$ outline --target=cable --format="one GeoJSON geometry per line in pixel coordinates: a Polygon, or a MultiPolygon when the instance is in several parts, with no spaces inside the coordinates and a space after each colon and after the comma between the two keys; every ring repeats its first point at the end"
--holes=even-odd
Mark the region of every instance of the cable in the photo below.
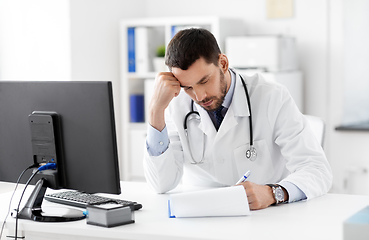
{"type": "Polygon", "coordinates": [[[40,171],[51,169],[56,169],[56,163],[50,163],[46,164],[38,168],[39,172],[40,171]]]}
{"type": "Polygon", "coordinates": [[[31,169],[35,167],[37,167],[38,166],[34,164],[30,166],[23,170],[21,174],[20,175],[17,180],[16,185],[12,194],[9,204],[8,212],[7,213],[1,228],[0,234],[0,238],[1,240],[2,236],[6,221],[11,209],[11,203],[18,186],[21,179],[27,170],[31,169]]]}
{"type": "MultiPolygon", "coordinates": [[[[20,199],[16,211],[16,222],[15,239],[17,239],[18,221],[18,215],[20,204],[26,189],[33,178],[38,172],[49,169],[56,169],[56,164],[54,163],[48,163],[38,168],[36,172],[34,172],[30,178],[28,180],[26,184],[20,199]]],[[[20,175],[17,180],[16,185],[12,194],[9,204],[8,212],[7,213],[1,228],[0,235],[0,239],[1,239],[5,225],[7,219],[9,215],[11,208],[11,203],[20,181],[23,176],[27,170],[37,167],[38,167],[38,164],[34,164],[24,169],[20,175]]]]}
{"type": "Polygon", "coordinates": [[[18,216],[20,205],[24,194],[30,182],[39,171],[40,173],[40,171],[38,168],[31,176],[26,183],[20,198],[16,211],[16,216],[15,233],[15,239],[17,240],[18,223],[18,218],[19,220],[18,216]]]}
{"type": "Polygon", "coordinates": [[[18,215],[21,202],[25,192],[29,184],[34,177],[38,172],[50,169],[56,169],[56,164],[54,163],[48,163],[38,168],[31,176],[28,180],[25,185],[25,187],[21,195],[16,211],[16,216],[15,233],[15,240],[17,240],[18,222],[18,215]]]}

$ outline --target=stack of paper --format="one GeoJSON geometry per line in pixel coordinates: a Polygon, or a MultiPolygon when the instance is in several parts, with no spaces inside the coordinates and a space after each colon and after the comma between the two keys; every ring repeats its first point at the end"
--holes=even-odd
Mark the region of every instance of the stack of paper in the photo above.
{"type": "Polygon", "coordinates": [[[234,216],[251,215],[250,211],[247,196],[243,186],[233,186],[231,187],[219,188],[200,191],[172,194],[168,203],[169,217],[173,218],[188,217],[196,217],[219,216],[234,216]]]}

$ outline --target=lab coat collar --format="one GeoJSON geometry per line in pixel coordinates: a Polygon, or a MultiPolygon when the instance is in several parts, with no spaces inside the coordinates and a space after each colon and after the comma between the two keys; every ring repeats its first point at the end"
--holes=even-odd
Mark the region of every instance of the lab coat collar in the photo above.
{"type": "MultiPolygon", "coordinates": [[[[240,74],[238,74],[235,70],[230,68],[231,72],[235,74],[236,74],[236,84],[234,92],[234,94],[231,105],[229,111],[232,107],[234,114],[235,117],[248,117],[250,114],[247,102],[247,98],[246,95],[241,79],[240,74]]],[[[248,84],[247,77],[243,76],[243,78],[245,82],[249,92],[250,97],[251,99],[250,89],[250,85],[248,84]]]]}
{"type": "MultiPolygon", "coordinates": [[[[231,104],[226,114],[222,124],[219,129],[215,139],[214,142],[215,143],[219,140],[229,131],[237,125],[238,125],[239,119],[237,118],[250,116],[249,115],[249,109],[247,103],[247,99],[240,76],[236,72],[236,83],[234,91],[234,93],[231,104]]],[[[231,72],[235,73],[235,71],[231,69],[231,72]]],[[[246,83],[246,79],[244,78],[244,79],[246,83]]]]}
{"type": "Polygon", "coordinates": [[[195,109],[199,112],[201,120],[200,124],[198,125],[199,129],[205,133],[208,136],[212,138],[214,138],[217,133],[217,132],[209,115],[207,111],[199,105],[196,103],[194,103],[195,109]]]}

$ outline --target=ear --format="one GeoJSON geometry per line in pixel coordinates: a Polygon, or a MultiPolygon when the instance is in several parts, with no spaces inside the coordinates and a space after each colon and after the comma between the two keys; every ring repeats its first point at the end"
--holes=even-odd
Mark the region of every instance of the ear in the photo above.
{"type": "Polygon", "coordinates": [[[219,56],[219,60],[218,64],[219,66],[222,70],[224,74],[228,71],[229,66],[229,62],[227,57],[226,55],[221,53],[219,56]]]}

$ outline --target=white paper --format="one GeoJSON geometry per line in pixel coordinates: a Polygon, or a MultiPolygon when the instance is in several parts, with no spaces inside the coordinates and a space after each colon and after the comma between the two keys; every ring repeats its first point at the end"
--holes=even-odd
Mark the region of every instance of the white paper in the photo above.
{"type": "Polygon", "coordinates": [[[251,215],[250,211],[247,196],[243,186],[233,186],[231,187],[219,188],[200,191],[172,194],[168,205],[170,217],[196,217],[219,216],[234,216],[251,215]]]}

